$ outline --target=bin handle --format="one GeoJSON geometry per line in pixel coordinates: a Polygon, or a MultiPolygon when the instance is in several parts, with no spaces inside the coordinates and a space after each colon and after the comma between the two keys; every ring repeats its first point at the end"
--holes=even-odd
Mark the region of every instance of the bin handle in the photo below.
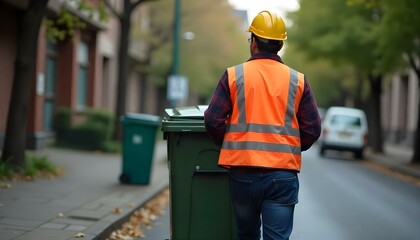
{"type": "Polygon", "coordinates": [[[214,169],[215,170],[206,169],[208,170],[204,169],[195,169],[195,173],[200,174],[227,174],[228,172],[227,170],[221,169],[220,170],[214,169]]]}

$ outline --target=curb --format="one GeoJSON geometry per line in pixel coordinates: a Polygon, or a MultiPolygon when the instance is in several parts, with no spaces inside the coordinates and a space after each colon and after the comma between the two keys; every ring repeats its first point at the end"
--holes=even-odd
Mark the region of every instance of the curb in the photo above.
{"type": "Polygon", "coordinates": [[[128,221],[135,211],[139,210],[142,207],[149,201],[155,197],[169,186],[167,185],[162,185],[164,186],[160,186],[152,193],[148,194],[144,197],[144,201],[140,203],[129,211],[123,212],[119,218],[111,222],[105,221],[101,221],[104,222],[103,226],[103,230],[95,236],[92,240],[101,240],[105,239],[112,234],[112,232],[120,228],[124,223],[128,221]]]}
{"type": "Polygon", "coordinates": [[[404,174],[410,175],[417,178],[420,178],[420,170],[414,169],[407,164],[403,163],[399,163],[399,164],[394,161],[388,156],[384,154],[380,153],[373,153],[370,149],[365,152],[365,155],[368,161],[371,161],[377,163],[404,174]]]}

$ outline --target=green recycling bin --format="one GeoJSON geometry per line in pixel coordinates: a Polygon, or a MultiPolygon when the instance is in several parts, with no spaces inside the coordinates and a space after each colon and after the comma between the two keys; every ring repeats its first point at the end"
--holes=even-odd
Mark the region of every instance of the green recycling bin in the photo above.
{"type": "Polygon", "coordinates": [[[162,121],[162,129],[167,145],[170,182],[170,200],[171,240],[214,240],[235,239],[235,228],[234,217],[229,194],[229,175],[227,170],[222,168],[217,165],[220,148],[208,136],[204,126],[204,112],[207,106],[195,106],[169,109],[165,110],[168,116],[164,117],[162,121]]]}
{"type": "Polygon", "coordinates": [[[149,184],[151,172],[157,131],[161,123],[161,118],[158,116],[136,113],[128,113],[120,118],[123,126],[123,138],[122,155],[123,159],[122,164],[122,172],[119,178],[121,183],[146,185],[149,184]]]}

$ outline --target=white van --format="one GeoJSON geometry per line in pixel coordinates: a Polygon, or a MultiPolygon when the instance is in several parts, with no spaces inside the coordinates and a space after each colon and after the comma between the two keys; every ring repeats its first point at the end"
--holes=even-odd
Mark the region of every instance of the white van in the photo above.
{"type": "Polygon", "coordinates": [[[326,112],[322,122],[322,133],[319,140],[320,155],[323,156],[327,150],[350,151],[354,153],[356,158],[361,159],[363,155],[364,150],[367,145],[368,135],[368,129],[366,116],[364,112],[360,109],[344,107],[329,107],[326,112]]]}

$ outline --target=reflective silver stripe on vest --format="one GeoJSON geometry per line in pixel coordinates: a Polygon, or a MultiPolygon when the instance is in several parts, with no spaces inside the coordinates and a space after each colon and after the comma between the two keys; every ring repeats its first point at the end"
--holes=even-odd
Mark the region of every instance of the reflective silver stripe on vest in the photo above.
{"type": "Polygon", "coordinates": [[[285,121],[285,128],[290,129],[292,129],[292,122],[294,117],[295,107],[295,101],[298,85],[298,80],[297,73],[294,69],[290,68],[290,79],[288,95],[288,100],[286,112],[285,121]]]}
{"type": "Polygon", "coordinates": [[[228,141],[223,143],[223,147],[224,149],[235,150],[257,150],[275,152],[289,152],[293,154],[298,155],[301,153],[301,149],[297,146],[293,146],[285,144],[263,143],[265,142],[253,142],[249,141],[245,142],[232,142],[228,141]]]}
{"type": "Polygon", "coordinates": [[[262,124],[254,124],[250,123],[252,124],[230,124],[228,127],[228,131],[231,132],[249,132],[268,133],[279,134],[292,136],[296,137],[300,137],[299,129],[296,128],[272,125],[262,124]]]}
{"type": "MultiPolygon", "coordinates": [[[[236,79],[237,103],[238,107],[238,124],[228,124],[226,131],[229,132],[254,132],[267,133],[282,134],[296,137],[300,137],[299,129],[291,127],[294,116],[295,102],[296,93],[297,95],[298,81],[297,72],[293,69],[290,68],[290,79],[287,104],[285,116],[285,125],[281,126],[268,124],[258,124],[252,123],[248,124],[246,123],[245,98],[244,74],[243,63],[234,67],[235,71],[236,79]]],[[[300,147],[287,145],[288,144],[280,144],[256,142],[234,142],[224,141],[223,146],[224,149],[233,149],[244,150],[248,149],[268,151],[279,152],[290,152],[294,154],[300,154],[301,152],[300,147]]]]}
{"type": "Polygon", "coordinates": [[[246,123],[246,119],[245,102],[244,77],[244,73],[243,64],[242,64],[235,66],[236,84],[237,93],[238,111],[239,112],[238,121],[240,123],[246,123]]]}

